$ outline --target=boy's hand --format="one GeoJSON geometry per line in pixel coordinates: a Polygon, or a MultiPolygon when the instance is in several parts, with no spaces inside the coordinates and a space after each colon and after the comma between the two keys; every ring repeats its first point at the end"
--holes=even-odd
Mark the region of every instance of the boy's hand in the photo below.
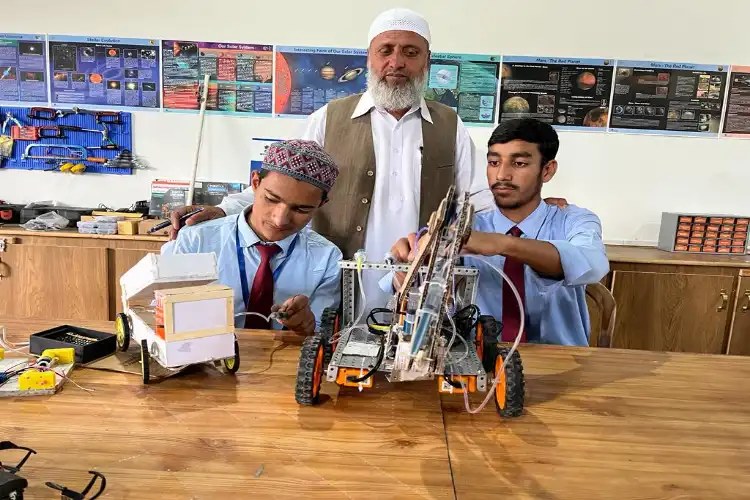
{"type": "Polygon", "coordinates": [[[315,317],[309,306],[309,298],[303,295],[296,295],[281,304],[272,306],[271,311],[279,314],[278,321],[290,330],[302,335],[312,335],[315,331],[315,317]]]}

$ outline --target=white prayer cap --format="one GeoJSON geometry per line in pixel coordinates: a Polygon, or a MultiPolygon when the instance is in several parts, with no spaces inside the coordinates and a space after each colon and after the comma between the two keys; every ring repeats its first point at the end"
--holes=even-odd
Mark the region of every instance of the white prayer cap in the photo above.
{"type": "Polygon", "coordinates": [[[388,31],[408,31],[413,32],[423,37],[429,45],[431,41],[429,25],[425,19],[419,14],[411,10],[403,8],[395,8],[384,12],[377,16],[370,28],[368,46],[376,36],[388,31]]]}

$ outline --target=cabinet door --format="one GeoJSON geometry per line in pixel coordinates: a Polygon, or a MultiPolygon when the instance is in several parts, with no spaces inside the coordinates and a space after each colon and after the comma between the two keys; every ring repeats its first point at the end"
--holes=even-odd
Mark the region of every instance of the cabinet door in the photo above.
{"type": "Polygon", "coordinates": [[[112,316],[109,320],[114,320],[117,313],[123,312],[121,296],[121,291],[119,281],[121,276],[139,262],[143,257],[149,253],[159,253],[159,250],[131,249],[118,248],[113,250],[113,257],[112,274],[110,282],[111,306],[112,316]]]}
{"type": "Polygon", "coordinates": [[[612,290],[617,306],[617,313],[613,347],[659,351],[672,351],[702,353],[722,353],[729,314],[729,302],[735,277],[729,276],[628,271],[615,271],[613,275],[612,290]]]}
{"type": "Polygon", "coordinates": [[[14,303],[10,308],[13,316],[23,318],[65,320],[107,320],[109,316],[107,261],[107,248],[101,248],[31,246],[21,244],[12,246],[11,251],[7,253],[13,256],[9,264],[11,268],[12,296],[6,298],[14,303]]]}
{"type": "Polygon", "coordinates": [[[750,270],[741,270],[733,312],[727,354],[734,355],[750,355],[750,270]]]}

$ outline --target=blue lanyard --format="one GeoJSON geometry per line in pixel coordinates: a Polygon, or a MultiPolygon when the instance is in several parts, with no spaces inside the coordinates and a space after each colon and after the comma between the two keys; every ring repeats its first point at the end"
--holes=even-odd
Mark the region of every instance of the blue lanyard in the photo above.
{"type": "MultiPolygon", "coordinates": [[[[235,233],[236,249],[241,285],[245,308],[247,308],[249,304],[249,292],[245,261],[243,248],[240,243],[239,230],[239,225],[241,214],[239,215],[235,233]]],[[[273,280],[276,281],[282,270],[288,261],[296,245],[298,238],[298,234],[296,234],[289,247],[286,256],[273,272],[273,280]]]]}

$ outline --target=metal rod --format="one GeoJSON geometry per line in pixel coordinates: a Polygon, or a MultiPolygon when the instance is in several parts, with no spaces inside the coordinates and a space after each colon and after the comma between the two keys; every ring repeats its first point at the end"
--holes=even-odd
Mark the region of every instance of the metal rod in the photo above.
{"type": "Polygon", "coordinates": [[[186,202],[186,206],[189,206],[193,204],[194,192],[194,186],[196,179],[202,142],[206,104],[207,104],[208,88],[210,75],[208,73],[204,75],[203,87],[200,98],[199,127],[197,144],[193,168],[186,202]]]}

